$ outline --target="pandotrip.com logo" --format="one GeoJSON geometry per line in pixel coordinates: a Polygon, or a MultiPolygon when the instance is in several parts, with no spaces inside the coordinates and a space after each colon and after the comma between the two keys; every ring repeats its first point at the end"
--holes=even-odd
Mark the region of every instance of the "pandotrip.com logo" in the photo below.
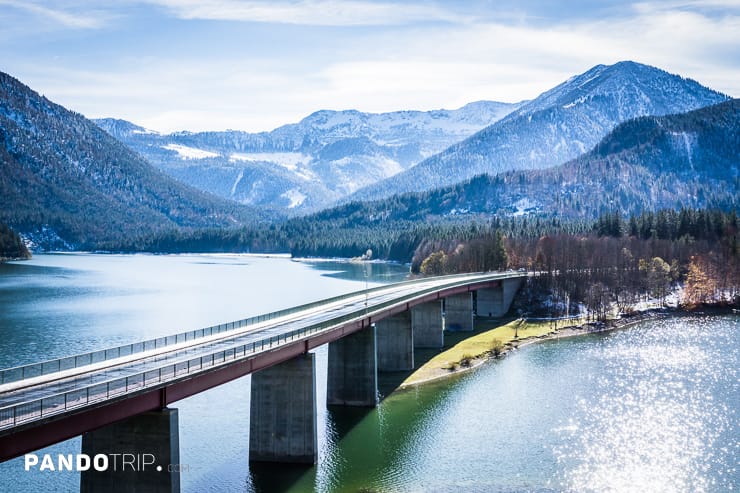
{"type": "Polygon", "coordinates": [[[34,454],[25,454],[24,471],[57,472],[69,471],[74,472],[96,471],[101,472],[109,471],[118,472],[128,471],[133,472],[183,472],[189,470],[189,466],[182,464],[159,464],[154,454],[146,453],[137,454],[129,453],[114,453],[110,454],[98,454],[91,456],[87,454],[44,454],[40,455],[34,454]]]}

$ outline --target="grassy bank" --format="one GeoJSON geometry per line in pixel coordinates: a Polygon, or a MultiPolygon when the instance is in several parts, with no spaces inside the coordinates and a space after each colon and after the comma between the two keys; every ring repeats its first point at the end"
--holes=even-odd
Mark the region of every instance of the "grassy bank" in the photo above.
{"type": "Polygon", "coordinates": [[[658,306],[644,308],[630,316],[589,324],[585,318],[558,321],[557,325],[550,321],[526,321],[522,319],[476,319],[473,332],[446,332],[444,336],[444,346],[440,352],[429,351],[417,360],[423,363],[416,370],[406,375],[404,381],[396,381],[396,386],[401,388],[411,386],[451,375],[479,365],[489,358],[536,339],[569,337],[622,328],[647,319],[663,316],[689,315],[697,313],[740,313],[737,304],[711,303],[690,309],[658,306]]]}
{"type": "Polygon", "coordinates": [[[442,351],[427,361],[403,381],[402,387],[413,385],[445,376],[454,371],[477,365],[489,357],[492,352],[498,351],[503,352],[525,340],[548,335],[554,331],[554,326],[549,322],[527,322],[521,319],[508,320],[476,319],[474,332],[453,332],[445,334],[445,346],[442,351]]]}

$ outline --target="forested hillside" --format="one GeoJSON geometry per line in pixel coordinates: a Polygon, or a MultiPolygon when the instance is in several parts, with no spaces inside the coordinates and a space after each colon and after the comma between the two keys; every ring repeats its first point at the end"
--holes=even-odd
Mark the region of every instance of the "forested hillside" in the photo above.
{"type": "Polygon", "coordinates": [[[9,224],[18,231],[46,242],[73,248],[94,248],[98,242],[116,240],[170,228],[229,227],[246,224],[254,224],[266,217],[262,213],[190,188],[156,170],[152,166],[84,117],[51,102],[7,74],[0,73],[0,220],[9,224]]]}

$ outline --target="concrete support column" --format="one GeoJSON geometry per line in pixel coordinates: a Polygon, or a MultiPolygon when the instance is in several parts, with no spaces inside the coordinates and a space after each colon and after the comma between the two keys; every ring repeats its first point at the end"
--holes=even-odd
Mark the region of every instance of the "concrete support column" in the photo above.
{"type": "Polygon", "coordinates": [[[410,311],[403,312],[386,318],[376,323],[377,329],[377,366],[379,371],[402,371],[414,369],[413,334],[410,311]]]}
{"type": "Polygon", "coordinates": [[[92,459],[99,454],[105,454],[108,458],[108,468],[104,471],[96,471],[93,467],[81,473],[80,490],[83,493],[105,492],[110,493],[135,491],[145,493],[178,493],[180,489],[180,472],[178,418],[177,409],[165,408],[161,410],[144,413],[83,434],[82,439],[82,453],[87,455],[92,459]]]}
{"type": "Polygon", "coordinates": [[[372,407],[378,404],[377,370],[376,327],[373,325],[362,330],[342,338],[329,344],[327,387],[327,404],[332,405],[361,406],[372,407]]]}
{"type": "Polygon", "coordinates": [[[411,321],[413,332],[414,348],[442,348],[444,344],[442,301],[433,301],[412,307],[411,312],[411,321]]]}
{"type": "Polygon", "coordinates": [[[250,461],[301,463],[312,464],[317,463],[317,426],[315,368],[315,355],[309,353],[254,373],[251,378],[250,450],[249,455],[250,461]]]}
{"type": "Polygon", "coordinates": [[[473,300],[472,293],[462,293],[445,298],[445,326],[448,331],[473,331],[473,300]]]}

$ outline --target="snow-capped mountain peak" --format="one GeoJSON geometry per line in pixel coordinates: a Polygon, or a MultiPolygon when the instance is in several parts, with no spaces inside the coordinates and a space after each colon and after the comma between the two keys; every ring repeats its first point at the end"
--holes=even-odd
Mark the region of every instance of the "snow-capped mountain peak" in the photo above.
{"type": "Polygon", "coordinates": [[[365,113],[355,110],[334,111],[321,109],[296,123],[282,126],[272,131],[253,134],[237,131],[192,133],[186,131],[163,135],[148,132],[143,128],[122,120],[106,119],[97,121],[101,127],[171,175],[194,186],[240,202],[285,210],[310,210],[324,206],[362,187],[398,173],[485,127],[520,106],[479,100],[456,110],[402,111],[387,113],[365,113]]]}
{"type": "Polygon", "coordinates": [[[625,61],[610,65],[599,65],[569,79],[510,113],[505,117],[463,141],[397,175],[358,191],[356,196],[345,200],[380,198],[411,191],[421,191],[453,184],[480,174],[492,174],[513,170],[553,167],[574,158],[592,148],[603,137],[620,123],[638,116],[680,113],[707,106],[727,100],[727,96],[700,85],[695,81],[671,74],[657,68],[630,61],[625,61]]]}

